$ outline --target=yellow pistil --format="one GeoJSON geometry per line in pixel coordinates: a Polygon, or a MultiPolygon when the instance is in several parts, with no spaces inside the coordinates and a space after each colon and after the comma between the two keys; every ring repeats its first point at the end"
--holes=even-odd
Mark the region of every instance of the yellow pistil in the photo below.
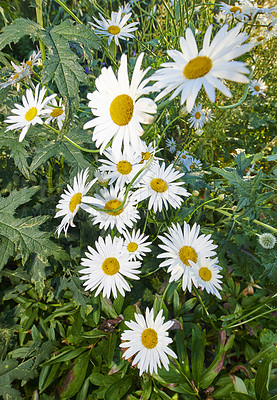
{"type": "Polygon", "coordinates": [[[54,108],[50,114],[50,116],[54,118],[59,116],[63,114],[63,109],[59,108],[54,108]]]}
{"type": "Polygon", "coordinates": [[[120,33],[120,28],[117,26],[113,25],[108,28],[108,32],[112,35],[118,35],[116,34],[120,33]]]}
{"type": "Polygon", "coordinates": [[[112,102],[110,106],[110,114],[113,121],[116,125],[122,126],[126,125],[131,121],[133,114],[134,106],[132,98],[129,95],[123,94],[122,95],[118,95],[112,102]]]}
{"type": "Polygon", "coordinates": [[[142,332],[141,339],[141,341],[144,347],[145,347],[148,349],[153,349],[158,343],[158,337],[157,333],[154,329],[148,328],[142,332]]]}
{"type": "Polygon", "coordinates": [[[212,66],[212,62],[210,58],[205,56],[197,56],[197,57],[190,60],[184,68],[183,71],[184,76],[188,79],[196,79],[200,77],[204,76],[211,70],[212,66]]]}
{"type": "Polygon", "coordinates": [[[189,168],[190,168],[192,171],[195,167],[192,163],[189,168]]]}
{"type": "Polygon", "coordinates": [[[120,174],[124,175],[128,175],[132,170],[132,166],[130,162],[126,161],[121,161],[119,162],[118,162],[117,166],[117,170],[120,174]]]}
{"type": "Polygon", "coordinates": [[[243,10],[241,8],[237,6],[234,6],[230,8],[230,12],[235,13],[238,11],[240,12],[243,10]]]}
{"type": "Polygon", "coordinates": [[[195,114],[195,118],[198,119],[200,119],[201,115],[201,113],[200,112],[196,112],[195,114]]]}
{"type": "Polygon", "coordinates": [[[27,61],[26,64],[30,67],[32,67],[33,63],[31,60],[27,61]]]}
{"type": "Polygon", "coordinates": [[[150,152],[143,152],[141,153],[143,160],[145,160],[146,161],[150,159],[151,155],[150,152]]]}
{"type": "Polygon", "coordinates": [[[81,204],[82,197],[82,193],[78,193],[74,194],[70,201],[69,205],[69,209],[72,214],[75,210],[77,206],[77,205],[81,204]]]}
{"type": "Polygon", "coordinates": [[[260,41],[264,40],[264,36],[262,35],[263,36],[259,36],[257,39],[258,42],[262,42],[260,41]]]}
{"type": "Polygon", "coordinates": [[[185,265],[190,266],[189,261],[197,262],[197,255],[195,251],[192,247],[188,246],[183,246],[179,251],[179,255],[180,259],[185,265]]]}
{"type": "Polygon", "coordinates": [[[185,159],[188,157],[186,155],[182,155],[182,158],[185,159]]]}
{"type": "Polygon", "coordinates": [[[120,265],[117,259],[113,257],[106,258],[102,265],[102,269],[105,274],[110,276],[114,275],[119,271],[120,267],[120,265]]]}
{"type": "Polygon", "coordinates": [[[256,85],[255,87],[254,85],[254,90],[258,92],[260,91],[260,87],[256,85]]]}
{"type": "MultiPolygon", "coordinates": [[[[112,210],[116,209],[121,205],[121,201],[120,201],[116,199],[112,199],[114,200],[110,200],[105,204],[104,209],[108,210],[112,210]]],[[[108,212],[109,216],[110,215],[116,216],[122,213],[124,208],[123,207],[119,210],[114,212],[108,212]]]]}
{"type": "Polygon", "coordinates": [[[157,179],[152,179],[150,183],[150,187],[155,191],[159,193],[162,193],[166,191],[167,189],[167,185],[165,181],[160,178],[155,178],[157,179]]]}
{"type": "Polygon", "coordinates": [[[210,270],[207,267],[203,267],[199,269],[199,276],[205,281],[210,281],[212,277],[212,274],[210,270]]]}
{"type": "Polygon", "coordinates": [[[127,246],[127,250],[130,252],[134,252],[136,251],[138,247],[137,243],[133,242],[130,242],[127,246]]]}
{"type": "Polygon", "coordinates": [[[36,117],[37,113],[37,108],[33,107],[29,109],[25,115],[25,119],[28,121],[30,121],[34,119],[36,117]]]}
{"type": "Polygon", "coordinates": [[[12,78],[12,80],[15,80],[19,78],[19,74],[17,72],[12,78]]]}

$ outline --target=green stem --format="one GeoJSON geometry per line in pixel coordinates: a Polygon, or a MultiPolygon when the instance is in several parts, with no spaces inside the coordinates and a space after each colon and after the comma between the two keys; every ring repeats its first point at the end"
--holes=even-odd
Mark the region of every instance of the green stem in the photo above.
{"type": "MultiPolygon", "coordinates": [[[[60,0],[53,0],[57,3],[65,10],[65,12],[69,14],[77,23],[82,24],[83,24],[75,14],[60,0]]],[[[43,1],[41,0],[36,0],[39,1],[43,1]]]]}
{"type": "Polygon", "coordinates": [[[199,205],[190,215],[187,221],[186,220],[187,224],[191,219],[193,214],[199,209],[203,206],[204,206],[209,203],[215,201],[219,199],[219,197],[215,197],[217,198],[211,199],[199,205]]]}
{"type": "MultiPolygon", "coordinates": [[[[37,23],[41,25],[43,28],[43,13],[42,4],[42,0],[36,0],[36,13],[37,23]]],[[[45,46],[44,42],[40,39],[39,40],[39,45],[41,53],[41,57],[43,64],[46,58],[45,50],[45,46]]]]}
{"type": "Polygon", "coordinates": [[[196,288],[195,286],[193,289],[196,295],[206,314],[209,319],[211,324],[215,330],[219,330],[215,325],[213,321],[210,319],[210,315],[201,297],[196,288]]]}
{"type": "Polygon", "coordinates": [[[168,128],[176,121],[181,118],[179,114],[177,117],[176,117],[171,121],[169,123],[165,128],[161,134],[157,144],[157,147],[159,147],[159,145],[168,128]]]}
{"type": "Polygon", "coordinates": [[[267,314],[272,313],[276,311],[277,311],[277,308],[273,309],[269,309],[271,310],[266,311],[263,313],[253,317],[245,321],[229,326],[228,326],[223,329],[229,329],[245,324],[263,316],[267,314]]]}

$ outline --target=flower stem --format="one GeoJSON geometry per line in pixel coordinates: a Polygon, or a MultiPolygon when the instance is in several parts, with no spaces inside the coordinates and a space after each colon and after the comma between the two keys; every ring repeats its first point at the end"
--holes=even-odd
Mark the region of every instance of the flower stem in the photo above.
{"type": "MultiPolygon", "coordinates": [[[[43,28],[43,13],[42,4],[42,0],[36,0],[36,13],[37,23],[41,25],[43,28]]],[[[45,50],[45,46],[44,42],[40,39],[39,40],[39,45],[41,53],[41,57],[43,64],[46,58],[45,50]]]]}
{"type": "MultiPolygon", "coordinates": [[[[65,12],[69,14],[77,23],[82,24],[83,24],[75,14],[60,0],[53,0],[57,3],[65,10],[65,12]]],[[[38,1],[43,1],[41,0],[35,0],[38,1]]]]}

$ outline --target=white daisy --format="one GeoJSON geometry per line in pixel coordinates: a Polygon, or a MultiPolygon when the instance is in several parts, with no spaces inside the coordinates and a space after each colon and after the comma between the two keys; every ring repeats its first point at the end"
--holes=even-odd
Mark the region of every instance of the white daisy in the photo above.
{"type": "Polygon", "coordinates": [[[108,177],[107,179],[107,174],[102,172],[98,169],[97,169],[94,174],[95,178],[97,178],[98,183],[102,185],[104,185],[108,183],[109,181],[108,177]]]}
{"type": "Polygon", "coordinates": [[[153,144],[155,143],[149,143],[147,146],[146,142],[142,141],[141,142],[140,150],[139,151],[141,156],[141,160],[140,163],[144,165],[148,162],[152,155],[153,157],[152,162],[150,163],[154,163],[162,159],[160,158],[155,156],[156,153],[162,150],[158,148],[158,147],[153,144]]]}
{"type": "Polygon", "coordinates": [[[192,269],[192,279],[195,286],[204,289],[209,293],[214,295],[221,299],[221,295],[217,289],[222,290],[222,283],[221,281],[222,277],[219,272],[219,269],[215,262],[216,260],[211,259],[203,257],[199,257],[196,263],[191,260],[190,262],[192,269]]]}
{"type": "Polygon", "coordinates": [[[200,103],[201,104],[196,104],[194,105],[192,110],[190,113],[191,117],[187,120],[190,122],[191,122],[190,127],[192,127],[195,129],[202,129],[202,128],[206,121],[206,117],[204,112],[202,109],[202,104],[200,103]]]}
{"type": "Polygon", "coordinates": [[[119,345],[123,350],[123,358],[128,359],[135,356],[131,365],[137,365],[140,371],[140,376],[145,371],[151,374],[154,372],[158,373],[156,368],[164,366],[168,371],[169,361],[168,356],[175,358],[177,358],[176,354],[167,346],[173,341],[168,335],[168,329],[173,325],[173,321],[164,322],[163,311],[162,309],[154,320],[154,310],[149,311],[147,307],[145,319],[141,314],[135,314],[135,321],[125,322],[129,330],[125,330],[121,336],[122,343],[119,345]]]}
{"type": "Polygon", "coordinates": [[[175,153],[176,151],[177,144],[174,138],[167,138],[166,141],[166,147],[169,149],[170,153],[175,153]]]}
{"type": "Polygon", "coordinates": [[[39,83],[35,89],[35,96],[30,88],[26,90],[26,98],[23,94],[22,99],[23,106],[15,103],[16,110],[15,108],[10,111],[17,115],[12,116],[8,116],[4,122],[11,124],[5,131],[13,130],[17,130],[22,129],[19,138],[19,143],[23,140],[27,132],[31,125],[39,124],[43,124],[41,116],[45,114],[45,105],[53,99],[57,94],[53,94],[44,98],[47,90],[44,86],[39,92],[39,83]]]}
{"type": "Polygon", "coordinates": [[[264,233],[260,235],[259,236],[259,242],[262,247],[266,249],[273,249],[275,245],[276,241],[276,237],[273,234],[269,233],[264,233]]]}
{"type": "Polygon", "coordinates": [[[219,11],[219,13],[214,15],[214,17],[218,24],[220,24],[222,26],[226,21],[227,15],[221,11],[219,11]]]}
{"type": "Polygon", "coordinates": [[[78,211],[80,207],[87,210],[87,206],[83,202],[83,197],[89,190],[96,181],[97,179],[92,180],[91,182],[86,184],[87,179],[89,170],[87,169],[80,172],[74,177],[73,186],[72,188],[68,183],[67,188],[61,196],[61,199],[56,207],[61,210],[56,213],[55,218],[62,216],[64,216],[61,222],[56,231],[59,237],[62,230],[64,230],[66,237],[67,235],[68,226],[75,227],[73,220],[78,211]]]}
{"type": "Polygon", "coordinates": [[[99,14],[100,20],[93,17],[97,24],[89,22],[95,28],[95,33],[99,35],[107,36],[109,46],[113,38],[115,41],[116,45],[119,45],[119,39],[126,40],[126,38],[133,38],[134,36],[130,32],[136,31],[138,22],[133,22],[128,25],[124,26],[130,18],[132,14],[126,14],[122,16],[121,12],[112,12],[111,19],[106,20],[100,12],[99,14]]]}
{"type": "Polygon", "coordinates": [[[191,194],[183,187],[185,182],[175,182],[184,175],[175,170],[171,164],[165,169],[165,162],[160,166],[158,163],[153,165],[151,169],[146,173],[133,196],[136,201],[139,202],[149,197],[148,209],[152,209],[153,207],[154,212],[162,211],[163,205],[168,210],[168,203],[175,209],[180,207],[183,201],[182,197],[189,197],[191,194]]]}
{"type": "Polygon", "coordinates": [[[181,152],[179,150],[176,154],[177,162],[185,167],[187,171],[191,172],[192,170],[201,168],[202,165],[200,161],[194,158],[185,151],[181,152]]]}
{"type": "Polygon", "coordinates": [[[132,9],[131,5],[129,3],[125,3],[124,1],[124,5],[119,7],[119,11],[117,12],[121,13],[121,17],[125,16],[127,14],[131,13],[132,9]]]}
{"type": "Polygon", "coordinates": [[[141,158],[139,154],[135,152],[130,146],[124,148],[123,152],[114,152],[112,148],[108,149],[103,153],[107,159],[102,159],[98,160],[103,163],[99,168],[100,172],[105,172],[108,180],[109,178],[109,185],[115,183],[115,187],[121,189],[125,186],[123,185],[130,183],[134,177],[141,168],[141,163],[140,165],[141,158]]]}
{"type": "Polygon", "coordinates": [[[49,103],[47,107],[46,106],[47,113],[45,113],[45,117],[48,117],[46,121],[44,121],[48,124],[52,121],[56,121],[58,125],[59,130],[61,130],[65,119],[65,108],[63,104],[62,103],[62,99],[59,100],[58,104],[55,98],[49,102],[49,103]]]}
{"type": "Polygon", "coordinates": [[[147,246],[149,246],[153,243],[145,241],[150,237],[143,234],[144,233],[140,234],[140,230],[136,231],[134,230],[130,233],[127,231],[123,232],[123,233],[125,240],[124,245],[129,253],[129,255],[130,259],[134,259],[142,260],[145,255],[146,252],[151,252],[151,249],[147,246]]]}
{"type": "Polygon", "coordinates": [[[249,86],[249,90],[253,96],[258,96],[260,95],[265,96],[265,91],[267,90],[267,86],[263,80],[261,79],[257,79],[259,80],[251,80],[249,86]]]}
{"type": "Polygon", "coordinates": [[[96,210],[92,208],[85,209],[92,215],[93,224],[100,224],[100,229],[104,228],[106,230],[110,227],[112,230],[115,226],[119,233],[123,233],[123,231],[127,229],[132,227],[135,221],[139,219],[139,212],[136,210],[134,201],[132,195],[128,197],[127,201],[123,207],[117,211],[113,211],[120,207],[124,199],[125,189],[119,190],[110,185],[109,190],[105,187],[100,190],[100,195],[96,194],[92,197],[87,196],[83,198],[83,202],[107,210],[111,210],[105,212],[96,210]]]}
{"type": "Polygon", "coordinates": [[[199,235],[200,231],[200,226],[195,223],[192,228],[184,221],[183,230],[179,224],[173,225],[164,236],[159,236],[159,238],[164,244],[159,245],[165,252],[158,255],[157,258],[165,258],[166,260],[161,263],[159,267],[165,267],[169,266],[168,271],[171,275],[169,282],[178,281],[182,276],[182,285],[183,291],[187,289],[191,292],[193,280],[193,274],[191,265],[191,261],[198,263],[199,257],[211,257],[216,255],[214,249],[218,246],[213,244],[212,240],[210,240],[211,235],[199,235]]]}
{"type": "Polygon", "coordinates": [[[204,109],[203,110],[205,114],[206,120],[206,122],[212,121],[214,119],[214,115],[211,109],[207,108],[206,108],[204,109]]]}
{"type": "Polygon", "coordinates": [[[113,240],[109,234],[104,240],[101,236],[95,243],[96,250],[88,246],[89,251],[85,253],[86,257],[81,259],[81,266],[88,267],[78,271],[82,274],[86,274],[79,278],[84,281],[85,290],[93,290],[97,289],[93,297],[97,297],[102,290],[103,292],[103,296],[109,298],[110,298],[112,292],[114,298],[117,298],[117,291],[119,291],[122,296],[125,296],[125,291],[130,291],[131,289],[124,277],[132,279],[139,280],[138,274],[142,271],[138,270],[142,264],[138,261],[132,261],[129,259],[129,255],[123,244],[123,239],[115,237],[113,240]]]}
{"type": "Polygon", "coordinates": [[[90,101],[88,104],[96,118],[88,122],[84,125],[84,129],[95,127],[93,133],[93,139],[102,152],[109,142],[113,139],[112,148],[116,151],[120,152],[123,143],[125,148],[129,144],[135,149],[140,147],[140,137],[144,132],[141,124],[150,124],[154,117],[149,114],[156,114],[157,107],[154,101],[145,97],[139,98],[142,94],[148,94],[153,87],[146,86],[150,79],[142,80],[150,67],[143,71],[140,69],[143,57],[143,52],[138,58],[134,69],[131,84],[129,84],[127,65],[127,57],[124,53],[121,58],[121,64],[118,71],[118,77],[117,79],[111,67],[102,69],[101,74],[96,80],[95,83],[97,90],[87,96],[90,101]]]}
{"type": "Polygon", "coordinates": [[[231,16],[240,20],[241,21],[249,20],[252,19],[251,16],[251,7],[254,5],[249,1],[247,0],[247,2],[237,2],[236,1],[234,5],[229,5],[223,2],[220,3],[220,11],[227,16],[231,16]]]}
{"type": "Polygon", "coordinates": [[[30,68],[25,68],[21,65],[19,66],[14,63],[11,61],[12,66],[14,69],[14,71],[7,81],[0,84],[0,90],[11,85],[17,84],[17,90],[19,90],[20,84],[19,82],[25,78],[29,77],[30,75],[30,68]]]}
{"type": "Polygon", "coordinates": [[[174,62],[160,64],[165,68],[156,71],[152,78],[157,81],[154,86],[158,89],[163,89],[161,93],[157,96],[156,100],[160,99],[173,90],[170,100],[176,97],[181,91],[181,105],[186,101],[186,105],[189,112],[192,110],[196,98],[203,84],[203,86],[211,102],[214,102],[216,97],[215,88],[222,92],[227,98],[233,95],[223,82],[223,80],[229,80],[242,83],[249,83],[248,79],[244,74],[250,73],[244,62],[231,61],[236,58],[253,48],[253,43],[242,44],[249,37],[244,33],[239,33],[243,25],[241,22],[227,32],[228,28],[227,24],[222,27],[217,33],[210,44],[210,40],[212,31],[212,25],[210,25],[205,33],[202,50],[198,52],[197,45],[192,31],[189,27],[186,31],[186,38],[180,37],[180,44],[182,52],[175,50],[168,50],[168,55],[173,58],[174,62]]]}

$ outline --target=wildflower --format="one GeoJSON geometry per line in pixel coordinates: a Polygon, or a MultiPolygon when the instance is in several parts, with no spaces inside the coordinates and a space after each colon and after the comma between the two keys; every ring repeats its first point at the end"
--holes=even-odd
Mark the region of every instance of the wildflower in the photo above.
{"type": "Polygon", "coordinates": [[[124,5],[119,7],[119,11],[118,11],[121,15],[121,17],[123,17],[127,14],[130,14],[132,10],[132,8],[130,3],[127,3],[127,5],[124,1],[124,5]]]}
{"type": "Polygon", "coordinates": [[[170,153],[175,153],[177,145],[176,140],[175,142],[174,138],[167,138],[166,141],[166,147],[169,149],[170,153]]]}
{"type": "Polygon", "coordinates": [[[13,130],[17,130],[22,129],[19,138],[19,143],[23,140],[27,132],[31,125],[39,124],[43,124],[41,117],[46,113],[44,108],[48,102],[50,102],[57,94],[53,94],[44,98],[47,90],[44,86],[39,92],[39,83],[35,89],[35,96],[30,88],[26,90],[26,96],[22,95],[22,101],[23,105],[15,104],[16,109],[10,110],[17,115],[9,116],[4,122],[11,124],[5,131],[13,130]]]}
{"type": "Polygon", "coordinates": [[[135,201],[141,201],[149,197],[148,209],[152,209],[153,207],[154,212],[162,211],[163,206],[168,210],[168,203],[175,209],[180,207],[183,201],[182,197],[189,197],[190,193],[183,187],[184,182],[175,182],[185,174],[177,172],[171,164],[166,168],[163,162],[161,166],[157,163],[152,166],[152,167],[143,177],[139,187],[133,195],[135,201]]]}
{"type": "Polygon", "coordinates": [[[85,253],[86,257],[81,259],[81,266],[87,267],[78,272],[85,275],[79,278],[84,281],[85,290],[93,290],[97,289],[94,295],[96,298],[102,290],[104,297],[110,298],[112,292],[114,298],[117,298],[117,291],[119,291],[122,296],[125,296],[125,291],[131,291],[131,289],[125,278],[126,277],[130,279],[138,280],[140,278],[137,275],[141,272],[139,269],[142,264],[138,261],[132,261],[129,259],[129,255],[123,244],[123,239],[115,237],[113,240],[109,234],[104,240],[101,236],[95,243],[96,250],[88,246],[88,252],[85,253]]]}
{"type": "Polygon", "coordinates": [[[199,159],[194,158],[185,151],[181,152],[179,150],[176,154],[176,157],[178,161],[178,163],[182,164],[186,169],[187,171],[191,172],[192,170],[201,168],[202,165],[199,159]]]}
{"type": "Polygon", "coordinates": [[[67,235],[68,226],[75,227],[73,220],[78,211],[80,207],[87,210],[87,206],[82,202],[84,196],[85,196],[97,179],[92,180],[91,182],[86,184],[86,181],[88,177],[88,168],[85,170],[80,172],[74,177],[73,186],[67,185],[67,188],[61,196],[61,199],[56,207],[61,211],[56,212],[55,218],[62,216],[64,216],[61,222],[56,231],[59,237],[62,230],[64,230],[66,237],[67,235]]]}
{"type": "Polygon", "coordinates": [[[191,121],[190,127],[192,127],[197,130],[198,129],[202,129],[202,128],[206,121],[206,117],[204,112],[202,109],[202,104],[195,104],[193,107],[192,111],[190,113],[191,117],[188,119],[190,123],[191,121]]]}
{"type": "Polygon", "coordinates": [[[157,81],[154,86],[157,90],[164,89],[155,99],[159,100],[174,90],[170,98],[173,99],[181,92],[181,105],[186,101],[186,105],[189,112],[191,111],[202,84],[211,102],[216,100],[215,87],[226,96],[231,98],[232,94],[222,81],[229,80],[241,83],[248,83],[249,81],[245,74],[249,73],[245,63],[232,61],[234,58],[238,57],[253,48],[253,43],[241,44],[249,37],[243,32],[239,33],[243,25],[241,22],[228,31],[228,25],[226,24],[219,30],[211,43],[210,41],[212,30],[212,25],[209,26],[205,34],[202,51],[198,52],[197,45],[192,31],[189,27],[186,31],[186,38],[180,37],[180,44],[182,52],[175,50],[168,50],[168,55],[173,58],[174,62],[166,63],[162,64],[163,69],[156,71],[152,79],[157,81]]]}
{"type": "Polygon", "coordinates": [[[259,236],[259,242],[262,247],[266,249],[273,249],[275,245],[276,241],[276,240],[275,236],[270,233],[265,233],[257,236],[259,236]]]}
{"type": "Polygon", "coordinates": [[[62,103],[62,99],[60,99],[58,104],[55,98],[53,98],[49,103],[45,110],[49,112],[45,113],[45,117],[48,117],[46,121],[44,121],[48,124],[52,121],[56,121],[58,126],[59,130],[61,130],[65,119],[65,108],[63,104],[62,103]]]}
{"type": "Polygon", "coordinates": [[[109,182],[109,179],[107,178],[107,174],[102,172],[98,169],[97,169],[94,174],[95,178],[97,178],[98,183],[102,185],[103,183],[103,185],[109,182]]]}
{"type": "Polygon", "coordinates": [[[117,46],[119,44],[119,39],[126,40],[126,38],[133,38],[134,36],[130,32],[136,31],[138,22],[134,22],[130,24],[125,26],[125,25],[130,18],[132,14],[126,14],[122,16],[121,12],[112,12],[111,19],[106,20],[100,12],[99,14],[100,20],[93,17],[97,24],[89,22],[95,28],[95,33],[99,35],[108,36],[108,44],[110,44],[113,38],[117,46]]]}
{"type": "Polygon", "coordinates": [[[219,273],[219,269],[216,263],[217,260],[212,259],[203,257],[199,257],[199,260],[195,263],[192,259],[190,262],[192,269],[192,281],[196,287],[200,287],[205,290],[209,293],[214,295],[221,299],[221,296],[218,290],[222,290],[222,282],[219,280],[223,278],[219,273]]]}
{"type": "Polygon", "coordinates": [[[200,226],[195,223],[192,228],[184,221],[183,230],[179,224],[173,225],[164,236],[159,236],[159,239],[164,243],[158,246],[163,249],[165,252],[158,255],[157,258],[165,258],[166,260],[161,263],[160,267],[169,266],[168,271],[171,275],[169,282],[178,281],[182,276],[182,286],[183,290],[188,289],[191,293],[193,280],[192,261],[197,264],[198,264],[201,257],[211,257],[217,254],[214,250],[217,246],[213,244],[212,240],[210,240],[211,235],[199,235],[200,231],[200,226]]]}
{"type": "Polygon", "coordinates": [[[261,79],[257,79],[259,80],[251,80],[249,86],[249,91],[251,92],[252,96],[258,96],[260,95],[265,96],[265,91],[267,90],[267,86],[263,80],[261,79]]]}
{"type": "Polygon", "coordinates": [[[219,13],[214,15],[214,17],[218,24],[222,25],[221,26],[226,22],[227,16],[226,14],[221,11],[219,11],[219,13]]]}
{"type": "Polygon", "coordinates": [[[156,146],[154,146],[154,143],[149,143],[147,146],[146,142],[142,141],[141,140],[141,145],[140,149],[141,159],[140,163],[145,165],[153,155],[152,163],[154,163],[162,159],[156,156],[155,154],[161,150],[156,146]]]}
{"type": "Polygon", "coordinates": [[[151,250],[148,246],[152,243],[150,242],[145,242],[148,238],[149,237],[143,234],[144,233],[140,234],[140,230],[137,231],[133,230],[132,233],[126,232],[128,231],[123,232],[123,235],[125,239],[124,245],[129,253],[130,260],[131,259],[135,259],[142,260],[145,255],[146,252],[151,252],[151,250]]]}
{"type": "Polygon", "coordinates": [[[92,215],[93,224],[100,224],[100,229],[104,228],[106,230],[110,227],[112,230],[115,226],[119,233],[123,233],[123,231],[129,228],[132,228],[134,222],[139,219],[139,214],[134,205],[135,204],[131,195],[129,197],[123,207],[117,211],[113,211],[120,207],[123,201],[125,193],[125,189],[120,190],[111,185],[108,189],[104,187],[100,191],[100,195],[96,194],[95,193],[94,197],[87,196],[83,198],[83,202],[90,204],[108,211],[105,212],[96,210],[92,208],[85,209],[92,215]]]}
{"type": "Polygon", "coordinates": [[[127,64],[127,57],[124,53],[121,58],[121,64],[118,71],[118,78],[115,77],[111,67],[102,69],[101,75],[97,78],[95,82],[97,90],[88,94],[89,106],[97,117],[85,124],[83,129],[86,129],[94,127],[93,138],[102,153],[108,143],[113,139],[112,147],[114,151],[119,153],[123,143],[125,148],[130,144],[133,148],[138,149],[141,143],[140,137],[144,132],[141,124],[150,124],[153,120],[153,116],[148,114],[155,114],[157,107],[154,101],[145,97],[139,98],[142,94],[148,94],[151,88],[146,86],[148,79],[142,80],[149,68],[144,71],[140,69],[143,57],[143,52],[138,58],[133,73],[133,75],[130,86],[129,83],[127,64]]]}
{"type": "Polygon", "coordinates": [[[168,370],[169,361],[168,356],[177,358],[176,354],[167,346],[173,341],[168,335],[168,329],[173,325],[173,321],[169,321],[164,324],[163,310],[160,310],[155,320],[154,317],[154,309],[149,310],[147,307],[145,319],[141,314],[135,314],[135,321],[125,322],[125,323],[129,329],[124,331],[121,337],[122,342],[120,346],[124,352],[123,358],[128,359],[135,355],[132,365],[137,365],[140,371],[140,376],[145,371],[151,374],[154,372],[158,374],[157,369],[163,366],[168,370]]]}

